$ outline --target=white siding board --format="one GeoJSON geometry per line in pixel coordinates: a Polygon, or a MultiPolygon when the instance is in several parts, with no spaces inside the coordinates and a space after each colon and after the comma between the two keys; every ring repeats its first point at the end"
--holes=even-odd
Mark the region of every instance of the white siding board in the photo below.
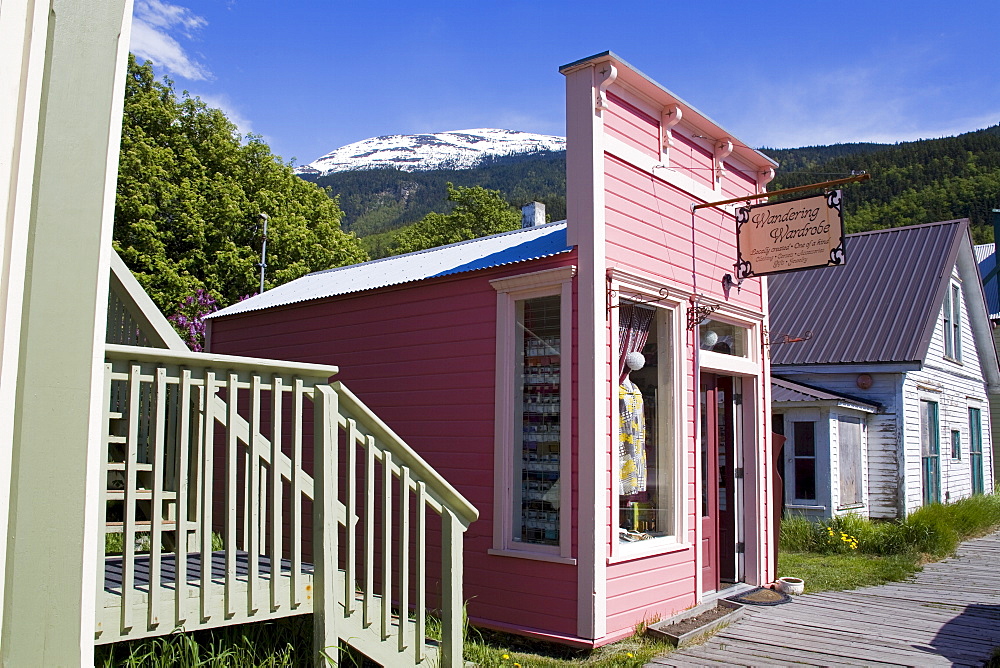
{"type": "MultiPolygon", "coordinates": [[[[837,373],[834,366],[831,373],[799,373],[788,376],[796,381],[823,388],[829,391],[854,396],[883,406],[883,413],[867,415],[863,446],[863,456],[865,483],[865,513],[874,518],[893,518],[898,516],[900,479],[901,439],[901,427],[897,418],[901,373],[870,373],[873,383],[867,391],[857,387],[857,373],[837,373]]],[[[839,478],[832,482],[832,489],[839,489],[839,478]]]]}
{"type": "Polygon", "coordinates": [[[940,313],[921,370],[908,372],[904,381],[905,423],[905,474],[909,482],[906,487],[906,514],[922,506],[921,455],[919,401],[925,399],[939,402],[939,437],[941,444],[941,501],[954,501],[971,495],[972,486],[970,462],[968,456],[970,437],[968,411],[969,407],[980,408],[982,417],[983,457],[983,471],[992,471],[992,445],[989,403],[983,374],[965,302],[964,291],[962,295],[961,322],[961,363],[944,357],[943,309],[940,313]],[[959,431],[961,435],[961,458],[951,460],[951,430],[959,431]]]}

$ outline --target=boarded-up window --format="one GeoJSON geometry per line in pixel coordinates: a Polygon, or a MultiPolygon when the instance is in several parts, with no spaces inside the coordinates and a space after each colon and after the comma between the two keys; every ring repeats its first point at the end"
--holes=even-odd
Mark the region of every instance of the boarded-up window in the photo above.
{"type": "Polygon", "coordinates": [[[862,427],[860,419],[854,418],[838,417],[839,451],[840,492],[840,505],[862,504],[862,427]]]}
{"type": "Polygon", "coordinates": [[[938,415],[938,403],[930,401],[922,400],[920,412],[921,416],[921,444],[922,466],[922,500],[924,504],[940,502],[940,439],[938,415]]]}
{"type": "Polygon", "coordinates": [[[794,472],[794,495],[796,500],[803,501],[816,501],[816,459],[815,436],[815,422],[808,422],[793,422],[794,472]]]}

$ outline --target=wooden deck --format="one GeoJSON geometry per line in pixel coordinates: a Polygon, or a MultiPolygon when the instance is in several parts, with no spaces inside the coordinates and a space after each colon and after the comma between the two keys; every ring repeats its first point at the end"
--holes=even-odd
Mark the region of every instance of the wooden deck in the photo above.
{"type": "Polygon", "coordinates": [[[769,607],[748,605],[744,617],[703,643],[652,660],[645,668],[725,665],[730,666],[794,665],[840,666],[982,666],[1000,644],[1000,532],[962,544],[955,557],[928,565],[910,581],[850,591],[818,593],[796,597],[791,604],[769,607]]]}

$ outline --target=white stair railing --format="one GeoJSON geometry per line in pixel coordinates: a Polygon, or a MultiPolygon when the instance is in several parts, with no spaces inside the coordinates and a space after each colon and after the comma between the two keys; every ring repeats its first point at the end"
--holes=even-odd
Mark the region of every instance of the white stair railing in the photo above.
{"type": "Polygon", "coordinates": [[[438,660],[441,666],[462,664],[462,536],[478,512],[342,384],[327,382],[335,367],[114,345],[106,346],[107,443],[102,466],[99,607],[111,600],[115,624],[99,615],[97,643],[163,634],[180,627],[191,630],[314,611],[317,647],[335,656],[338,637],[378,660],[396,665],[421,665],[428,659],[424,636],[429,581],[439,580],[427,568],[428,515],[440,517],[442,538],[439,605],[443,629],[438,660]],[[108,571],[121,577],[105,592],[105,533],[121,533],[121,556],[107,557],[108,571]]]}

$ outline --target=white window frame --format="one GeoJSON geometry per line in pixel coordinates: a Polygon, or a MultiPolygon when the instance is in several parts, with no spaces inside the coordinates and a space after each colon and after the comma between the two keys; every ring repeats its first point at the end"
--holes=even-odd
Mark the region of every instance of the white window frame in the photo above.
{"type": "Polygon", "coordinates": [[[821,498],[820,478],[821,474],[819,446],[820,424],[823,424],[818,420],[796,420],[792,419],[792,430],[791,472],[792,498],[797,505],[818,505],[821,498]],[[797,468],[796,464],[799,459],[811,459],[813,468],[813,484],[814,498],[809,498],[798,497],[796,493],[797,483],[797,468]],[[813,452],[812,456],[799,455],[796,428],[799,423],[812,425],[813,452]]]}
{"type": "Polygon", "coordinates": [[[946,293],[942,311],[943,316],[944,354],[947,359],[956,362],[962,362],[962,308],[961,287],[959,283],[953,280],[949,282],[946,293]]]}
{"type": "MultiPolygon", "coordinates": [[[[709,319],[731,325],[745,330],[746,339],[745,344],[747,349],[745,355],[740,356],[700,349],[700,340],[695,341],[695,345],[699,347],[698,353],[700,370],[720,373],[728,375],[751,377],[756,377],[761,375],[760,353],[759,346],[754,345],[753,341],[759,341],[759,322],[743,320],[737,316],[727,313],[717,311],[712,313],[709,319]]],[[[698,330],[700,338],[700,326],[698,330]]]]}
{"type": "MultiPolygon", "coordinates": [[[[611,393],[612,441],[610,446],[612,465],[610,481],[611,517],[611,555],[608,563],[613,563],[689,549],[685,491],[687,486],[684,446],[685,441],[682,399],[687,396],[683,362],[686,338],[682,323],[685,313],[681,299],[663,299],[660,290],[663,286],[638,281],[625,283],[616,278],[611,284],[612,294],[617,295],[610,313],[612,361],[611,393]],[[617,364],[620,354],[618,342],[619,314],[618,306],[624,301],[641,303],[658,300],[647,305],[656,310],[659,355],[667,355],[670,363],[669,381],[674,389],[670,398],[660,398],[661,406],[669,409],[665,431],[673,438],[672,473],[674,489],[672,526],[674,534],[630,543],[623,543],[618,539],[619,520],[616,476],[620,466],[617,443],[619,438],[617,364]],[[671,342],[670,350],[664,353],[662,343],[665,339],[671,342]]],[[[664,383],[663,366],[658,364],[661,374],[657,382],[664,383]]]]}
{"type": "Polygon", "coordinates": [[[572,346],[573,278],[576,274],[576,266],[567,266],[489,281],[497,292],[496,348],[493,548],[488,550],[488,554],[571,564],[577,563],[572,556],[572,472],[571,442],[573,420],[572,389],[572,370],[574,355],[572,346]],[[514,480],[514,457],[517,443],[515,394],[520,380],[515,377],[517,352],[515,348],[516,303],[521,300],[560,295],[560,480],[559,545],[536,545],[514,541],[514,485],[521,482],[514,480]]]}
{"type": "Polygon", "coordinates": [[[784,413],[785,442],[783,483],[785,488],[785,508],[790,510],[813,511],[826,511],[829,507],[833,490],[829,480],[829,473],[831,465],[829,453],[830,444],[831,414],[828,409],[812,407],[786,409],[784,413]],[[814,422],[814,459],[816,475],[816,500],[796,498],[795,443],[795,422],[814,422]]]}

